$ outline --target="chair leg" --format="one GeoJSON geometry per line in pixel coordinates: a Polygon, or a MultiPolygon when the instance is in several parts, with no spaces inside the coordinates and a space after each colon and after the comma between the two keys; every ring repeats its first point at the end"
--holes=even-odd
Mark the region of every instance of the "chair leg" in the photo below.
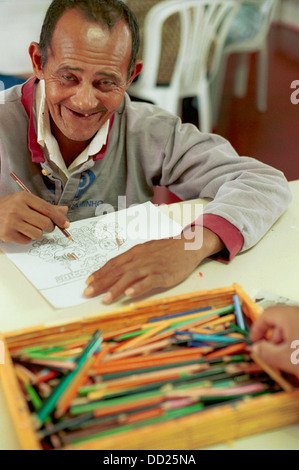
{"type": "Polygon", "coordinates": [[[257,62],[257,88],[256,103],[257,109],[261,112],[265,112],[267,109],[267,104],[268,72],[268,48],[266,43],[258,53],[257,62]]]}
{"type": "Polygon", "coordinates": [[[211,104],[209,86],[203,87],[201,91],[197,94],[198,106],[198,114],[199,128],[201,132],[208,133],[212,132],[212,125],[213,127],[212,119],[211,104]]]}
{"type": "Polygon", "coordinates": [[[234,79],[234,95],[240,98],[244,97],[246,93],[248,84],[249,62],[250,57],[248,53],[238,53],[237,58],[236,69],[234,79]]]}
{"type": "Polygon", "coordinates": [[[214,77],[210,81],[210,93],[212,112],[213,126],[216,126],[219,119],[221,105],[223,93],[225,79],[226,75],[227,61],[227,57],[225,54],[222,59],[217,72],[214,77]]]}

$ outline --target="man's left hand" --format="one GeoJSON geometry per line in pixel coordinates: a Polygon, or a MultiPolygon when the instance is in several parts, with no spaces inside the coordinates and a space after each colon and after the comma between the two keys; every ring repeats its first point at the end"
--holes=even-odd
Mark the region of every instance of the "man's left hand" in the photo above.
{"type": "Polygon", "coordinates": [[[126,252],[110,260],[101,268],[92,274],[86,281],[88,285],[84,292],[86,297],[93,297],[99,294],[106,292],[103,298],[104,303],[109,304],[115,301],[120,295],[124,294],[129,297],[136,297],[145,293],[154,288],[170,288],[185,280],[204,259],[222,250],[224,246],[219,237],[208,229],[196,226],[187,229],[178,237],[167,239],[149,241],[135,246],[126,252]]]}

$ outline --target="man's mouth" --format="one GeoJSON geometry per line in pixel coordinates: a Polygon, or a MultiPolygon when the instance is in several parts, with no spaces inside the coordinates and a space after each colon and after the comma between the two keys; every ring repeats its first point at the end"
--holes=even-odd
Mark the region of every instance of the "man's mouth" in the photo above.
{"type": "Polygon", "coordinates": [[[99,116],[99,111],[93,112],[89,112],[83,113],[85,112],[79,112],[67,107],[64,108],[71,114],[71,115],[84,120],[88,120],[94,118],[95,116],[99,116]]]}

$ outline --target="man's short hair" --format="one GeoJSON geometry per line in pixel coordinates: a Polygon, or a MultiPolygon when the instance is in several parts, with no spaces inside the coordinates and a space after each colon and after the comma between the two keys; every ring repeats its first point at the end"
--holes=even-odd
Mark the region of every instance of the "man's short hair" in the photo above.
{"type": "Polygon", "coordinates": [[[139,33],[139,27],[137,19],[132,10],[120,0],[53,0],[47,11],[41,31],[40,38],[39,47],[41,54],[41,65],[43,69],[47,61],[49,47],[51,50],[51,44],[53,35],[57,22],[66,11],[73,9],[79,10],[86,19],[106,27],[110,30],[121,20],[124,20],[131,32],[132,40],[132,46],[131,57],[128,70],[128,80],[135,64],[140,42],[139,33]]]}

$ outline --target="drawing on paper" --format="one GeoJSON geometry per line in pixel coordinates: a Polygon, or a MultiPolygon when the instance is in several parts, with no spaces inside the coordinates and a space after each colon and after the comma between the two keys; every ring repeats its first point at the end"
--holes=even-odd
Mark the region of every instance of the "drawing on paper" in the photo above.
{"type": "Polygon", "coordinates": [[[1,248],[11,260],[50,303],[57,308],[63,308],[78,305],[91,299],[84,295],[87,278],[111,259],[127,251],[138,244],[151,240],[173,236],[181,233],[182,228],[152,204],[149,202],[126,209],[93,218],[79,220],[72,222],[70,229],[74,242],[69,241],[58,229],[38,240],[31,242],[27,245],[20,245],[12,243],[1,243],[1,248]]]}
{"type": "Polygon", "coordinates": [[[64,272],[55,277],[56,285],[66,283],[89,275],[90,273],[104,265],[111,257],[118,254],[120,247],[125,248],[127,240],[124,234],[124,230],[118,224],[113,222],[107,223],[96,221],[91,221],[88,226],[74,227],[72,230],[72,236],[74,240],[71,244],[66,238],[59,233],[55,234],[51,234],[51,238],[45,237],[33,243],[27,254],[33,257],[36,257],[45,262],[52,264],[58,264],[62,267],[64,272]]]}

